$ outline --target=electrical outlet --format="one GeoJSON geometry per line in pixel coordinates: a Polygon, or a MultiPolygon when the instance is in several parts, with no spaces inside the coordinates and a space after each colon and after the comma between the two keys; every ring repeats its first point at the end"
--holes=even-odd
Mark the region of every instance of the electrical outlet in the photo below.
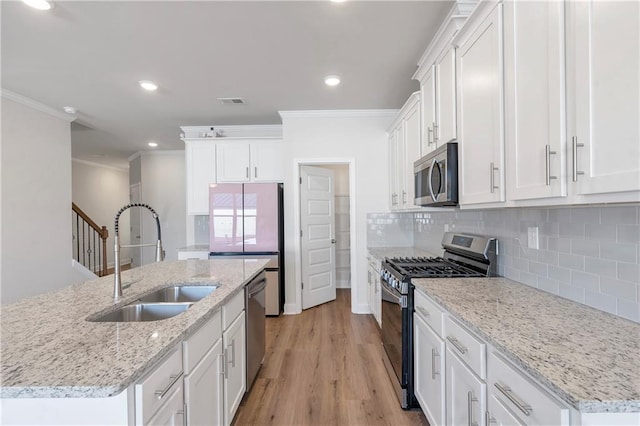
{"type": "Polygon", "coordinates": [[[539,249],[539,236],[538,227],[528,227],[528,248],[535,249],[539,249]]]}

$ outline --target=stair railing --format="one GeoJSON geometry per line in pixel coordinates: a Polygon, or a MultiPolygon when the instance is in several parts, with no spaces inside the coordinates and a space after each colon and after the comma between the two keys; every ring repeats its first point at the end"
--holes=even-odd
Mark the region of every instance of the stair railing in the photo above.
{"type": "Polygon", "coordinates": [[[107,245],[108,231],[106,226],[99,226],[84,212],[74,203],[72,203],[72,223],[74,234],[74,254],[75,260],[97,275],[102,276],[107,275],[107,245]]]}

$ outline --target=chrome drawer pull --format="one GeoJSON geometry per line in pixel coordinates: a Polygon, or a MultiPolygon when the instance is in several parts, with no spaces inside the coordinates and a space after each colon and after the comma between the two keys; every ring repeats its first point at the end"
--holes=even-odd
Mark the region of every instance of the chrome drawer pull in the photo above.
{"type": "Polygon", "coordinates": [[[584,143],[578,143],[577,140],[577,136],[573,136],[572,138],[573,170],[573,177],[572,175],[573,182],[577,182],[578,178],[578,175],[584,175],[584,171],[579,171],[578,169],[578,165],[577,154],[578,148],[584,147],[584,143]]]}
{"type": "Polygon", "coordinates": [[[182,377],[183,373],[181,373],[177,375],[171,375],[170,377],[171,381],[170,383],[165,389],[161,390],[155,391],[155,395],[156,395],[158,400],[160,400],[164,398],[174,384],[182,377]]]}
{"type": "Polygon", "coordinates": [[[440,356],[435,348],[433,348],[432,351],[432,379],[435,380],[436,378],[435,376],[440,374],[440,372],[436,371],[436,364],[435,359],[440,356]]]}
{"type": "Polygon", "coordinates": [[[545,145],[545,168],[546,182],[546,186],[550,186],[551,184],[551,180],[553,179],[557,179],[557,176],[553,176],[551,175],[550,164],[551,161],[550,156],[553,154],[557,154],[557,152],[555,151],[551,151],[551,149],[550,145],[545,145]]]}
{"type": "Polygon", "coordinates": [[[523,413],[527,416],[529,416],[533,410],[532,407],[527,404],[522,402],[518,398],[513,395],[510,387],[502,385],[497,382],[493,385],[518,408],[523,413]]]}
{"type": "Polygon", "coordinates": [[[424,316],[428,318],[431,316],[429,312],[424,308],[420,306],[417,306],[416,309],[419,312],[424,316]]]}
{"type": "Polygon", "coordinates": [[[467,348],[462,345],[455,337],[447,336],[447,339],[460,353],[464,354],[467,352],[467,348]]]}
{"type": "Polygon", "coordinates": [[[487,411],[485,413],[485,426],[488,426],[492,423],[496,423],[496,419],[491,417],[490,413],[491,412],[487,411]]]}
{"type": "Polygon", "coordinates": [[[468,391],[468,426],[477,426],[477,421],[476,423],[473,419],[473,402],[477,402],[479,398],[475,398],[472,391],[468,391]]]}

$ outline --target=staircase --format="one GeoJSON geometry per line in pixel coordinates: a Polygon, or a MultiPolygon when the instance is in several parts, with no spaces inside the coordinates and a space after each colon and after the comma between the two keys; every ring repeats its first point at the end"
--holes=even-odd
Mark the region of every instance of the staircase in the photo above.
{"type": "Polygon", "coordinates": [[[106,226],[99,226],[83,211],[74,203],[72,203],[72,220],[73,242],[73,255],[75,260],[89,270],[98,276],[104,276],[108,274],[107,259],[107,245],[108,231],[106,226]]]}

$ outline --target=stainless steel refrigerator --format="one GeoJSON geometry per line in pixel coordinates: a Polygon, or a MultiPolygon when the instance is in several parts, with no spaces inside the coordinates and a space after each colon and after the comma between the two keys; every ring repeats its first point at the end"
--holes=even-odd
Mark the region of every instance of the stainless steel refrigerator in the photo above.
{"type": "Polygon", "coordinates": [[[278,315],[282,312],[284,304],[284,242],[283,183],[223,183],[211,185],[209,202],[210,212],[210,257],[232,256],[249,258],[268,257],[271,261],[267,264],[266,273],[267,277],[266,298],[266,315],[278,315]]]}

